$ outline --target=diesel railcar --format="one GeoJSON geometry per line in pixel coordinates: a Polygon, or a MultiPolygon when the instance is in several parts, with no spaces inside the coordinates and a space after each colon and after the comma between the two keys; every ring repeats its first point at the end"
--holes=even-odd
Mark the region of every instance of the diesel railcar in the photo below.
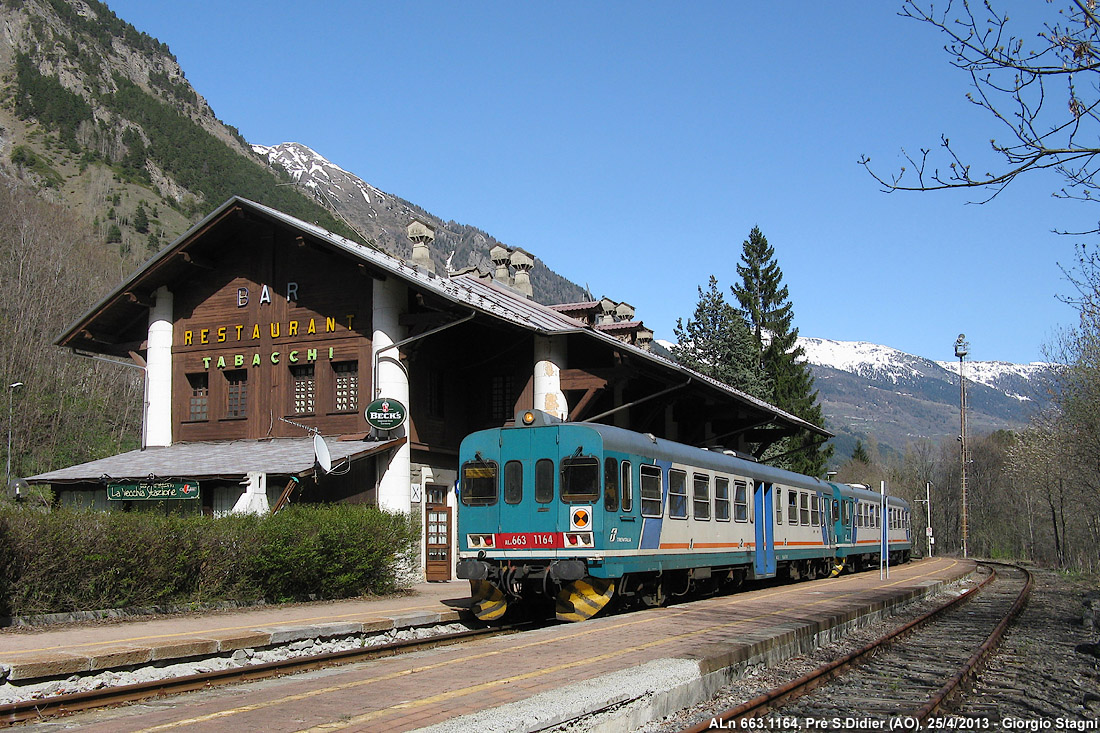
{"type": "Polygon", "coordinates": [[[885,535],[891,563],[907,562],[911,551],[910,510],[905,501],[890,496],[884,506],[879,492],[809,477],[764,465],[729,452],[701,449],[608,425],[563,422],[533,409],[518,414],[514,426],[473,432],[461,442],[458,517],[459,548],[458,577],[471,580],[474,613],[487,622],[501,618],[510,607],[553,601],[558,619],[578,622],[593,616],[613,598],[626,605],[659,606],[674,596],[736,588],[743,580],[776,577],[810,579],[878,564],[885,535]]]}

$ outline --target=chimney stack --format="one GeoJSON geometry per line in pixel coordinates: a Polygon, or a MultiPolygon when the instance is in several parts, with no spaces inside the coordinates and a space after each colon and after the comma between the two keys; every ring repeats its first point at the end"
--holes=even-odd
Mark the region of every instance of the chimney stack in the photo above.
{"type": "Polygon", "coordinates": [[[434,272],[435,268],[430,256],[429,245],[435,239],[435,228],[429,224],[417,218],[413,218],[407,228],[407,236],[413,242],[412,263],[419,268],[427,271],[434,272]]]}
{"type": "Polygon", "coordinates": [[[534,257],[519,247],[511,251],[510,259],[510,263],[515,270],[514,288],[530,299],[533,297],[533,288],[530,279],[530,272],[534,264],[534,257]]]}

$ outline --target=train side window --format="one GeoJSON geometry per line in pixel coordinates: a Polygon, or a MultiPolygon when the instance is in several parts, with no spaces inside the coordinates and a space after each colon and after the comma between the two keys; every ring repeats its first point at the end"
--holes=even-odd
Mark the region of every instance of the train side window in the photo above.
{"type": "Polygon", "coordinates": [[[548,503],[552,501],[554,497],[554,461],[546,458],[537,460],[535,468],[535,501],[541,503],[548,503]]]}
{"type": "Polygon", "coordinates": [[[811,494],[811,516],[810,525],[816,527],[821,526],[820,505],[820,497],[816,494],[811,494]]]}
{"type": "Polygon", "coordinates": [[[776,487],[774,490],[774,495],[773,500],[775,508],[775,522],[778,526],[783,524],[783,515],[782,492],[780,488],[776,487]]]}
{"type": "Polygon", "coordinates": [[[607,512],[617,512],[619,507],[619,488],[618,484],[619,472],[618,460],[612,457],[606,457],[605,462],[604,491],[604,507],[607,512]]]}
{"type": "Polygon", "coordinates": [[[791,525],[798,525],[798,492],[792,490],[788,490],[788,523],[791,525]]]}
{"type": "Polygon", "coordinates": [[[628,460],[621,463],[621,495],[622,511],[627,512],[632,511],[632,483],[631,464],[628,460]]]}
{"type": "Polygon", "coordinates": [[[598,459],[592,456],[580,456],[561,459],[561,500],[566,503],[595,501],[599,497],[600,483],[600,464],[598,459]]]}
{"type": "Polygon", "coordinates": [[[729,521],[730,515],[729,478],[718,476],[715,481],[715,519],[721,521],[729,521]]]}
{"type": "Polygon", "coordinates": [[[697,473],[693,475],[693,517],[697,520],[710,520],[710,479],[709,475],[697,473]]]}
{"type": "Polygon", "coordinates": [[[852,503],[849,501],[844,501],[842,505],[843,519],[843,525],[850,528],[852,520],[852,503]]]}
{"type": "Polygon", "coordinates": [[[523,467],[521,462],[517,460],[511,460],[505,463],[504,472],[504,499],[507,504],[517,504],[522,501],[523,487],[523,467]]]}
{"type": "Polygon", "coordinates": [[[687,519],[687,513],[686,471],[670,469],[669,474],[669,502],[668,509],[670,518],[681,519],[687,519]]]}
{"type": "Polygon", "coordinates": [[[805,492],[800,492],[800,524],[804,526],[811,526],[811,517],[809,495],[805,492]]]}
{"type": "Polygon", "coordinates": [[[498,466],[495,462],[478,459],[464,464],[462,468],[461,495],[461,502],[468,506],[488,506],[496,504],[498,496],[498,466]]]}
{"type": "Polygon", "coordinates": [[[735,481],[735,494],[734,499],[735,513],[734,515],[735,521],[744,522],[748,520],[748,512],[747,481],[735,481]]]}
{"type": "Polygon", "coordinates": [[[662,475],[660,467],[649,465],[641,465],[640,473],[641,512],[643,516],[658,517],[662,516],[662,475]]]}

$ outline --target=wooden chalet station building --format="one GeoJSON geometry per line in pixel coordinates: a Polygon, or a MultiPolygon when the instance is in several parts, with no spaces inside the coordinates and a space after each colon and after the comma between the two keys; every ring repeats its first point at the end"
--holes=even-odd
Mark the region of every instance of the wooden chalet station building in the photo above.
{"type": "Polygon", "coordinates": [[[426,253],[432,229],[415,220],[409,226],[414,258],[407,262],[256,203],[235,196],[154,257],[62,334],[55,343],[81,354],[123,361],[145,371],[142,449],[27,478],[32,483],[51,484],[61,503],[102,509],[164,506],[219,515],[235,512],[270,512],[286,501],[371,503],[392,511],[419,513],[423,523],[421,566],[427,579],[450,579],[453,569],[455,491],[459,443],[470,431],[511,424],[517,411],[535,407],[565,419],[607,422],[691,444],[759,452],[781,438],[804,429],[828,438],[829,432],[653,353],[650,334],[626,304],[604,301],[544,307],[530,299],[529,273],[534,259],[522,250],[493,249],[496,272],[434,273],[426,253]]]}

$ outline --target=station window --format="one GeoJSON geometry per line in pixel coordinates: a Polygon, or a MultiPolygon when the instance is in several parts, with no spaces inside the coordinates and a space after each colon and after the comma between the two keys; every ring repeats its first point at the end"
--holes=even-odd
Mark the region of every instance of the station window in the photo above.
{"type": "Polygon", "coordinates": [[[710,520],[710,479],[709,475],[697,473],[693,475],[693,518],[699,520],[710,520]]]}
{"type": "Polygon", "coordinates": [[[686,472],[679,470],[669,470],[669,504],[668,509],[670,518],[681,519],[687,519],[687,502],[686,479],[686,472]]]}
{"type": "Polygon", "coordinates": [[[643,516],[658,517],[662,516],[662,475],[660,467],[649,465],[641,465],[640,473],[641,512],[643,516]]]}
{"type": "Polygon", "coordinates": [[[746,481],[739,480],[735,482],[735,495],[734,499],[735,507],[735,520],[739,522],[744,522],[749,520],[749,509],[747,493],[748,485],[746,481]]]}
{"type": "Polygon", "coordinates": [[[597,458],[590,456],[581,456],[561,459],[561,500],[566,503],[595,501],[599,497],[600,485],[600,464],[597,458]]]}
{"type": "Polygon", "coordinates": [[[632,483],[631,464],[628,460],[621,463],[621,497],[622,511],[627,512],[632,511],[632,483]]]}
{"type": "Polygon", "coordinates": [[[511,460],[505,463],[504,472],[504,499],[507,504],[517,504],[522,501],[523,489],[523,466],[521,462],[517,460],[511,460]]]}
{"type": "Polygon", "coordinates": [[[298,415],[311,414],[315,413],[315,394],[316,390],[315,369],[313,364],[293,365],[290,368],[293,386],[293,412],[298,415]]]}
{"type": "Polygon", "coordinates": [[[224,372],[227,387],[226,394],[226,418],[243,418],[247,416],[248,389],[248,372],[244,370],[233,370],[224,372]]]}
{"type": "Polygon", "coordinates": [[[358,410],[358,361],[347,361],[333,363],[335,397],[334,408],[336,412],[353,412],[358,410]]]}
{"type": "Polygon", "coordinates": [[[788,523],[791,525],[798,525],[798,493],[789,489],[787,493],[788,497],[788,523]]]}
{"type": "Polygon", "coordinates": [[[535,467],[535,501],[541,503],[548,503],[552,501],[554,497],[554,462],[550,459],[544,459],[537,460],[535,467]]]}
{"type": "Polygon", "coordinates": [[[718,476],[715,481],[715,518],[720,521],[729,521],[730,515],[729,478],[718,476]]]}
{"type": "Polygon", "coordinates": [[[514,418],[516,378],[512,375],[498,375],[490,376],[490,397],[489,406],[491,419],[495,421],[501,421],[514,418]]]}
{"type": "Polygon", "coordinates": [[[189,421],[207,421],[209,416],[209,379],[207,373],[186,374],[190,389],[189,408],[189,421]]]}
{"type": "Polygon", "coordinates": [[[618,485],[619,471],[618,460],[612,457],[606,457],[605,462],[604,489],[604,507],[607,512],[617,512],[619,507],[619,489],[618,485]]]}
{"type": "Polygon", "coordinates": [[[461,485],[461,500],[463,504],[470,506],[487,506],[496,504],[498,491],[498,465],[492,461],[487,461],[479,457],[475,460],[465,463],[462,468],[461,485]]]}

